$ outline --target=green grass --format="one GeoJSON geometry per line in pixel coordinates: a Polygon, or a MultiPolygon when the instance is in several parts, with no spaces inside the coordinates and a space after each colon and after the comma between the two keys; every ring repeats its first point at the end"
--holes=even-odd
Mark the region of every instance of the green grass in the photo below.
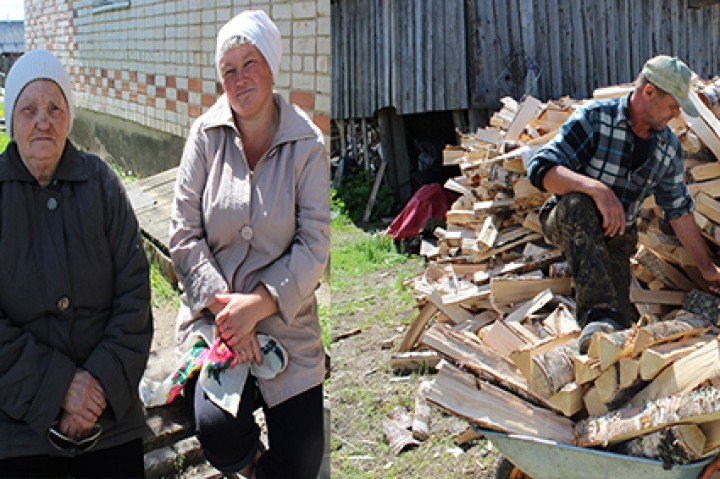
{"type": "Polygon", "coordinates": [[[162,272],[158,262],[150,256],[150,271],[151,295],[154,307],[170,306],[179,307],[180,303],[180,292],[168,279],[162,272]]]}
{"type": "MultiPolygon", "coordinates": [[[[0,153],[2,153],[5,149],[10,140],[8,135],[4,132],[0,133],[0,153]]],[[[4,102],[0,102],[0,117],[4,117],[4,102]]]]}

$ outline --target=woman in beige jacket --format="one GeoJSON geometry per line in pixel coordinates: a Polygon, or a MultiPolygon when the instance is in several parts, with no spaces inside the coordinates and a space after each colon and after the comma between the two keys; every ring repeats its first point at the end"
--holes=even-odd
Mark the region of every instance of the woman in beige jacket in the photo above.
{"type": "Polygon", "coordinates": [[[288,355],[287,369],[271,380],[249,376],[244,385],[237,415],[227,413],[210,400],[200,386],[193,393],[197,433],[209,461],[222,472],[261,477],[316,477],[322,457],[323,445],[322,417],[324,354],[314,292],[324,270],[329,255],[329,167],[321,133],[300,109],[290,105],[272,90],[281,55],[280,31],[262,11],[246,11],[229,21],[218,33],[216,63],[225,93],[192,125],[182,158],[175,189],[170,245],[173,264],[185,292],[178,317],[178,338],[181,351],[193,345],[187,340],[199,334],[209,338],[221,337],[242,362],[261,362],[262,356],[255,333],[267,333],[281,343],[288,355]],[[269,434],[269,449],[264,453],[252,412],[259,404],[264,408],[269,434]]]}

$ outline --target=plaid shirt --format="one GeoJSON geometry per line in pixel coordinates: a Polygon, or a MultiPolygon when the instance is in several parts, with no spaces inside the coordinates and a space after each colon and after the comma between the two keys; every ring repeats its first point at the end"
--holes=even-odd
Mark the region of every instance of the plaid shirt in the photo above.
{"type": "Polygon", "coordinates": [[[545,175],[552,167],[559,164],[577,172],[600,181],[612,189],[624,207],[627,225],[634,223],[641,205],[647,196],[654,194],[657,205],[662,208],[667,219],[676,219],[694,210],[694,202],[684,182],[683,152],[679,140],[667,126],[660,132],[653,131],[647,160],[635,170],[631,168],[634,144],[634,138],[628,113],[629,94],[621,98],[594,101],[580,108],[562,125],[554,139],[540,149],[531,159],[528,166],[528,175],[533,185],[545,192],[542,182],[545,175]]]}

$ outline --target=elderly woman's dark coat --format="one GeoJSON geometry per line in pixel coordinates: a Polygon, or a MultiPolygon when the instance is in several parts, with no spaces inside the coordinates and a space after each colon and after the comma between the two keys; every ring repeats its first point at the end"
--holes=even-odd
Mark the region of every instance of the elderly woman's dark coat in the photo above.
{"type": "Polygon", "coordinates": [[[96,156],[80,152],[68,141],[54,177],[47,188],[41,187],[22,163],[12,142],[0,158],[0,335],[0,458],[40,454],[64,455],[50,444],[47,438],[48,429],[59,416],[63,400],[76,368],[86,369],[99,380],[106,393],[107,407],[99,420],[104,429],[96,450],[121,444],[142,436],[145,426],[143,410],[137,394],[137,387],[147,360],[152,334],[148,265],[142,245],[137,222],[122,184],[110,167],[96,156]]]}

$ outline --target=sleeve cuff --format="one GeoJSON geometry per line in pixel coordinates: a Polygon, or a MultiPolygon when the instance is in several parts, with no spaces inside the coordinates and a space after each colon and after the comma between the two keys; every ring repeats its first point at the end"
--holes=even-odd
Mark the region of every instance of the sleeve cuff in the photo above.
{"type": "Polygon", "coordinates": [[[289,324],[292,319],[296,316],[304,300],[300,292],[296,286],[290,271],[280,262],[276,262],[272,270],[264,272],[259,278],[259,282],[264,284],[278,306],[278,313],[285,324],[289,324]]]}
{"type": "Polygon", "coordinates": [[[26,421],[35,432],[41,435],[45,434],[57,417],[61,409],[65,394],[69,386],[76,368],[75,364],[68,358],[55,350],[52,356],[49,367],[46,372],[43,381],[28,410],[26,421]]]}
{"type": "Polygon", "coordinates": [[[192,314],[196,315],[213,302],[215,294],[229,291],[226,283],[224,279],[210,263],[206,262],[194,269],[188,277],[184,285],[185,291],[192,314]]]}

